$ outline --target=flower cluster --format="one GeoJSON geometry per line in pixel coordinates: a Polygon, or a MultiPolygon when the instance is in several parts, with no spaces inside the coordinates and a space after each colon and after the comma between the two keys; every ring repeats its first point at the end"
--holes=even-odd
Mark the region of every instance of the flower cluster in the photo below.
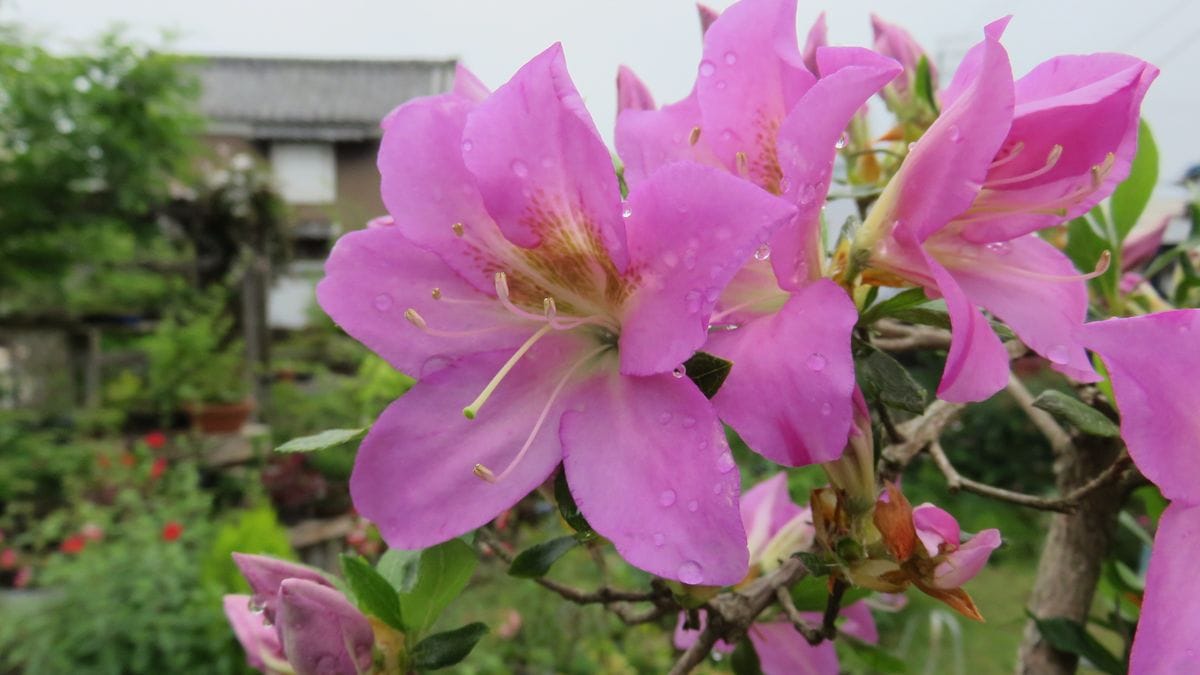
{"type": "MultiPolygon", "coordinates": [[[[356,507],[394,548],[415,549],[437,544],[486,524],[561,470],[583,516],[631,565],[687,585],[732,586],[795,552],[815,547],[855,585],[894,593],[912,584],[976,619],[980,613],[960,586],[981,569],[1000,537],[993,529],[963,541],[954,517],[929,503],[913,508],[895,485],[881,486],[874,473],[871,412],[856,385],[852,345],[866,335],[859,318],[882,287],[913,287],[944,303],[952,334],[938,395],[949,402],[982,401],[1009,383],[1009,355],[992,323],[996,318],[1055,369],[1078,382],[1099,381],[1089,350],[1107,364],[1131,456],[1173,501],[1161,525],[1132,663],[1139,673],[1195,665],[1187,632],[1200,621],[1200,604],[1179,608],[1179,589],[1196,586],[1186,569],[1200,539],[1197,427],[1200,317],[1192,310],[1088,323],[1088,280],[1106,271],[1108,256],[1082,272],[1045,234],[1103,201],[1129,173],[1138,142],[1140,105],[1158,70],[1148,63],[1117,53],[1054,57],[1015,80],[1002,39],[1008,18],[990,23],[945,87],[923,51],[904,30],[876,18],[874,49],[827,46],[823,16],[800,46],[795,29],[795,0],[742,0],[720,14],[702,8],[703,52],[689,96],[663,107],[628,68],[619,71],[616,140],[623,181],[568,74],[562,47],[548,47],[493,92],[461,66],[451,92],[404,103],[385,118],[379,164],[387,216],[337,241],[316,296],[339,326],[419,382],[380,416],[361,445],[350,486],[356,507]],[[759,454],[785,467],[825,463],[832,487],[814,492],[811,516],[789,502],[780,477],[744,495],[722,425],[730,426],[759,454]],[[849,181],[879,188],[861,223],[827,242],[822,210],[839,170],[849,181]],[[734,364],[715,396],[696,387],[683,365],[700,350],[734,364]],[[873,138],[864,106],[878,94],[897,118],[897,128],[873,138]]],[[[317,581],[273,580],[257,593],[298,594],[337,595],[317,581]]],[[[266,655],[308,644],[288,638],[285,619],[266,655]]],[[[765,622],[749,632],[752,641],[776,630],[765,622]]]]}

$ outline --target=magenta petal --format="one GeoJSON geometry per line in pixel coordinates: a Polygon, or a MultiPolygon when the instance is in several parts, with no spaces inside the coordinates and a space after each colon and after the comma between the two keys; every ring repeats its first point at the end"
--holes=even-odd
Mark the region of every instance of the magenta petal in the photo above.
{"type": "Polygon", "coordinates": [[[944,562],[938,565],[934,572],[934,578],[931,585],[937,588],[948,589],[958,588],[977,575],[984,566],[993,551],[1001,545],[1000,530],[988,529],[978,533],[954,551],[948,554],[944,562]]]}
{"type": "Polygon", "coordinates": [[[1142,473],[1159,487],[1166,498],[1191,503],[1200,502],[1200,452],[1195,451],[1200,441],[1200,384],[1200,309],[1171,311],[1131,318],[1120,318],[1087,324],[1084,328],[1085,344],[1100,355],[1108,369],[1121,416],[1121,432],[1132,458],[1142,473]]]}
{"type": "MultiPolygon", "coordinates": [[[[686,613],[680,611],[673,637],[673,642],[676,649],[685,650],[693,645],[707,624],[707,612],[701,608],[698,612],[699,621],[697,629],[689,629],[684,627],[686,620],[686,613]]],[[[718,640],[713,647],[715,651],[727,654],[733,652],[736,647],[722,640],[718,640]]]]}
{"type": "Polygon", "coordinates": [[[599,534],[610,539],[626,562],[656,575],[694,585],[729,585],[741,581],[748,571],[748,550],[738,506],[739,476],[721,426],[705,397],[690,380],[665,374],[648,377],[597,375],[571,398],[571,410],[563,415],[561,430],[565,470],[570,490],[583,514],[599,534]]]}
{"type": "Polygon", "coordinates": [[[744,153],[748,179],[775,192],[780,178],[774,140],[778,126],[791,108],[816,80],[803,65],[796,38],[796,0],[743,0],[728,8],[705,34],[703,58],[699,66],[696,88],[703,114],[703,129],[707,142],[727,168],[738,171],[737,153],[744,153]]]}
{"type": "Polygon", "coordinates": [[[267,556],[233,552],[232,557],[239,570],[250,586],[253,593],[253,601],[263,609],[263,616],[270,621],[274,621],[278,605],[278,595],[280,586],[283,581],[291,578],[302,579],[318,584],[331,585],[322,572],[308,566],[267,556]]]}
{"type": "Polygon", "coordinates": [[[620,193],[610,154],[596,130],[567,71],[561,45],[555,44],[523,66],[511,79],[470,112],[462,137],[462,154],[479,187],[487,207],[506,237],[520,246],[534,247],[547,238],[554,240],[563,236],[562,230],[573,230],[582,242],[597,237],[619,270],[625,268],[624,232],[621,220],[620,193]]]}
{"type": "Polygon", "coordinates": [[[987,40],[976,44],[964,55],[957,68],[951,82],[940,94],[940,104],[943,108],[951,106],[978,77],[984,61],[984,54],[988,41],[1000,41],[1012,17],[1007,15],[986,25],[984,31],[987,40]]]}
{"type": "Polygon", "coordinates": [[[860,601],[842,609],[840,616],[843,620],[839,627],[839,633],[851,636],[869,644],[877,644],[879,640],[878,630],[869,605],[864,601],[860,601]]]}
{"type": "Polygon", "coordinates": [[[1171,214],[1163,217],[1158,223],[1152,224],[1144,220],[1131,231],[1123,243],[1121,262],[1123,270],[1131,270],[1139,267],[1144,263],[1149,262],[1157,253],[1163,242],[1163,238],[1168,227],[1175,216],[1171,214]]]}
{"type": "Polygon", "coordinates": [[[384,411],[360,446],[350,484],[352,498],[359,513],[376,523],[386,543],[395,548],[416,549],[440,543],[481,526],[520,500],[548,477],[562,458],[556,426],[564,408],[564,392],[551,404],[552,390],[587,346],[577,338],[562,334],[544,337],[510,372],[472,421],[465,418],[461,410],[474,399],[511,355],[507,350],[465,356],[426,377],[384,411]],[[498,482],[488,483],[472,473],[477,462],[499,474],[510,464],[535,428],[545,409],[545,417],[528,450],[511,474],[498,482]]]}
{"type": "Polygon", "coordinates": [[[817,50],[828,45],[826,18],[825,12],[821,12],[810,28],[802,52],[802,59],[807,69],[814,75],[821,75],[817,61],[817,50]]]}
{"type": "Polygon", "coordinates": [[[850,347],[851,332],[857,320],[857,311],[843,290],[829,280],[819,280],[795,293],[778,313],[752,321],[733,331],[713,334],[705,348],[734,363],[733,369],[713,401],[721,418],[733,427],[752,449],[775,462],[789,466],[800,466],[837,459],[842,453],[849,436],[853,415],[852,398],[855,386],[854,367],[850,347]]]}
{"type": "Polygon", "coordinates": [[[975,245],[960,241],[948,244],[959,252],[959,257],[944,256],[940,258],[972,303],[984,307],[1005,322],[1026,345],[1052,362],[1055,368],[1080,381],[1094,381],[1098,378],[1079,339],[1079,332],[1087,314],[1088,298],[1086,282],[1082,280],[1070,259],[1054,246],[1032,233],[1013,240],[986,245],[975,245]]]}
{"type": "Polygon", "coordinates": [[[373,657],[374,634],[368,620],[336,590],[301,579],[288,579],[281,586],[281,605],[278,620],[287,659],[298,675],[355,675],[370,670],[373,657]]]}
{"type": "Polygon", "coordinates": [[[463,354],[510,347],[515,349],[531,332],[527,324],[522,325],[496,301],[476,289],[453,271],[436,255],[422,250],[404,237],[396,227],[375,227],[348,233],[338,240],[325,265],[326,277],[317,285],[316,296],[323,310],[349,334],[377,353],[400,371],[419,378],[426,363],[435,356],[441,356],[443,361],[463,354]],[[436,337],[418,328],[404,317],[407,309],[415,309],[433,330],[472,333],[463,337],[436,337]]]}
{"type": "Polygon", "coordinates": [[[1200,652],[1195,638],[1200,631],[1200,577],[1196,573],[1196,562],[1200,557],[1200,507],[1177,502],[1169,505],[1160,518],[1146,578],[1146,586],[1131,655],[1129,675],[1187,674],[1200,672],[1200,652]]]}
{"type": "Polygon", "coordinates": [[[491,93],[487,86],[472,72],[460,64],[456,64],[454,85],[452,91],[456,94],[476,103],[482,101],[491,93]]]}
{"type": "Polygon", "coordinates": [[[778,159],[783,178],[779,185],[784,197],[798,206],[799,214],[793,225],[781,229],[771,241],[773,267],[781,287],[792,290],[819,274],[820,238],[820,212],[830,185],[837,142],[860,107],[884,85],[900,72],[899,64],[865,49],[821,47],[816,54],[823,76],[801,98],[783,121],[777,137],[778,159]]]}
{"type": "Polygon", "coordinates": [[[698,138],[694,137],[694,130],[701,127],[701,115],[698,101],[694,91],[685,99],[657,110],[626,109],[619,114],[615,134],[615,146],[624,165],[626,182],[632,187],[638,186],[660,167],[668,163],[686,160],[717,167],[726,168],[711,151],[702,132],[698,138]]]}
{"type": "Polygon", "coordinates": [[[940,544],[947,543],[951,548],[958,547],[960,539],[960,530],[956,519],[946,511],[930,503],[925,503],[913,509],[913,522],[919,537],[932,557],[938,554],[940,544]]]}
{"type": "Polygon", "coordinates": [[[252,668],[266,671],[263,654],[283,660],[283,651],[276,630],[265,623],[261,614],[252,612],[249,608],[252,596],[231,594],[223,597],[223,606],[224,612],[234,631],[236,637],[246,653],[247,664],[252,668]]]}
{"type": "MultiPolygon", "coordinates": [[[[921,58],[925,56],[925,52],[908,31],[895,24],[884,21],[873,13],[870,18],[874,35],[874,50],[883,55],[896,60],[902,65],[909,78],[914,78],[921,58]]],[[[937,72],[931,59],[928,62],[933,90],[937,90],[937,72]]],[[[901,92],[908,90],[909,82],[903,79],[893,85],[901,92]]]]}
{"type": "Polygon", "coordinates": [[[696,5],[702,30],[702,34],[707,32],[707,31],[720,15],[718,11],[708,6],[698,2],[696,5]]]}
{"type": "Polygon", "coordinates": [[[838,659],[833,643],[829,641],[813,646],[787,621],[753,624],[747,634],[756,649],[763,675],[836,675],[840,672],[838,659]]]}
{"type": "Polygon", "coordinates": [[[645,83],[628,67],[623,65],[618,68],[617,83],[618,113],[627,109],[638,110],[654,110],[656,106],[652,95],[645,83]]]}
{"type": "Polygon", "coordinates": [[[790,204],[720,170],[688,163],[677,163],[661,169],[629,194],[627,226],[630,260],[639,273],[639,286],[626,304],[619,344],[622,373],[640,375],[669,372],[692,355],[706,341],[708,319],[723,288],[779,226],[788,221],[796,212],[790,204]]]}
{"type": "Polygon", "coordinates": [[[800,515],[804,510],[791,501],[788,490],[786,473],[780,472],[750,489],[742,495],[740,507],[743,525],[746,530],[751,562],[756,561],[771,537],[793,518],[800,515]]]}

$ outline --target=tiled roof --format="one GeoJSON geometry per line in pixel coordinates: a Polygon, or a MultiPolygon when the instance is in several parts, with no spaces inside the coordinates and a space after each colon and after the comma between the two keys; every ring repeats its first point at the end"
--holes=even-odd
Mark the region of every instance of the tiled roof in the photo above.
{"type": "Polygon", "coordinates": [[[377,136],[379,120],[394,107],[410,98],[448,91],[453,79],[454,61],[325,60],[292,58],[204,57],[199,63],[199,78],[202,89],[200,108],[209,119],[211,132],[254,138],[280,138],[350,140],[377,136]]]}

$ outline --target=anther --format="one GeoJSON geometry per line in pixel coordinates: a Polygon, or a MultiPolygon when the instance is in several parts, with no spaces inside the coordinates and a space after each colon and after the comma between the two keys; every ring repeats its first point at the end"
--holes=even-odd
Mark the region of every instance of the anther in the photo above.
{"type": "Polygon", "coordinates": [[[442,296],[442,293],[439,287],[434,287],[432,290],[431,295],[434,300],[440,300],[442,296]]]}
{"type": "Polygon", "coordinates": [[[1009,163],[1015,159],[1023,150],[1025,146],[1024,142],[1020,141],[1015,144],[1010,151],[1010,152],[1003,157],[992,162],[989,168],[994,169],[1009,163]]]}
{"type": "Polygon", "coordinates": [[[413,308],[409,308],[404,311],[404,318],[418,328],[424,330],[427,328],[426,322],[420,314],[413,308]]]}
{"type": "Polygon", "coordinates": [[[1052,170],[1062,156],[1063,146],[1056,144],[1048,154],[1045,164],[1040,168],[1020,175],[992,180],[985,183],[985,187],[992,188],[1027,181],[1045,174],[1052,170]]]}
{"type": "Polygon", "coordinates": [[[555,302],[552,297],[546,297],[544,300],[544,315],[547,321],[553,323],[557,314],[557,310],[555,302]]]}
{"type": "Polygon", "coordinates": [[[473,468],[473,472],[476,476],[485,481],[491,483],[496,483],[496,476],[492,471],[482,464],[476,463],[473,468]]]}
{"type": "Polygon", "coordinates": [[[455,236],[460,237],[464,236],[465,229],[463,224],[460,222],[452,224],[451,228],[454,232],[455,236]]]}
{"type": "Polygon", "coordinates": [[[509,290],[506,275],[504,272],[496,272],[494,278],[495,289],[499,299],[507,299],[509,296],[509,290]]]}
{"type": "Polygon", "coordinates": [[[695,146],[698,142],[701,136],[701,128],[698,126],[692,128],[688,139],[691,146],[695,146]]]}
{"type": "Polygon", "coordinates": [[[739,174],[744,177],[748,175],[748,161],[745,152],[738,151],[735,156],[739,174]]]}

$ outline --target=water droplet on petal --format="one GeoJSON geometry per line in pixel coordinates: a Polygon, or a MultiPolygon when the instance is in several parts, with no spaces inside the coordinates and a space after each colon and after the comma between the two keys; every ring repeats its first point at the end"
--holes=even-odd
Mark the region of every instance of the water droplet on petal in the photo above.
{"type": "Polygon", "coordinates": [[[957,125],[951,125],[948,131],[948,135],[950,140],[955,143],[959,143],[962,139],[961,131],[957,125]]]}
{"type": "Polygon", "coordinates": [[[766,244],[762,245],[755,251],[754,258],[759,261],[765,261],[769,259],[771,252],[770,246],[766,244]]]}
{"type": "Polygon", "coordinates": [[[511,169],[515,175],[521,178],[528,176],[529,171],[527,166],[522,160],[514,160],[511,164],[511,169]]]}
{"type": "Polygon", "coordinates": [[[785,177],[780,179],[779,184],[779,190],[782,195],[788,192],[791,186],[791,181],[785,177]]]}
{"type": "Polygon", "coordinates": [[[702,583],[704,579],[701,566],[694,561],[689,560],[680,565],[677,572],[679,580],[683,583],[690,585],[697,585],[702,583]]]}
{"type": "Polygon", "coordinates": [[[685,296],[686,308],[689,313],[694,314],[700,312],[701,302],[701,293],[697,290],[691,290],[685,296]]]}
{"type": "Polygon", "coordinates": [[[704,296],[705,300],[709,303],[715,303],[719,297],[720,289],[714,287],[710,287],[705,290],[704,296]]]}
{"type": "Polygon", "coordinates": [[[656,532],[653,536],[653,541],[656,547],[660,547],[664,545],[665,541],[665,535],[660,532],[656,532]]]}
{"type": "Polygon", "coordinates": [[[1051,362],[1059,365],[1063,365],[1069,362],[1070,351],[1066,345],[1058,344],[1049,348],[1046,354],[1046,356],[1051,362]]]}
{"type": "Polygon", "coordinates": [[[250,612],[254,614],[261,614],[265,610],[265,606],[256,596],[252,596],[247,603],[247,607],[250,612]]]}
{"type": "Polygon", "coordinates": [[[697,251],[694,249],[690,249],[685,252],[683,260],[685,268],[688,270],[693,270],[697,263],[697,251]]]}
{"type": "Polygon", "coordinates": [[[462,141],[462,150],[467,153],[473,149],[473,143],[471,140],[467,139],[462,141]]]}
{"type": "Polygon", "coordinates": [[[664,263],[670,268],[674,268],[678,265],[679,261],[677,254],[672,251],[668,251],[663,254],[662,258],[664,263]]]}
{"type": "Polygon", "coordinates": [[[695,426],[697,422],[695,418],[690,416],[684,416],[681,421],[681,426],[684,428],[691,428],[695,426]]]}
{"type": "Polygon", "coordinates": [[[697,500],[690,500],[687,505],[687,510],[692,513],[697,512],[699,508],[699,504],[697,500]]]}
{"type": "Polygon", "coordinates": [[[733,133],[730,129],[725,129],[721,134],[721,139],[725,141],[730,141],[733,137],[733,133]]]}
{"type": "Polygon", "coordinates": [[[699,74],[704,77],[708,77],[714,74],[715,70],[714,64],[707,60],[705,60],[700,63],[699,68],[699,74]]]}
{"type": "Polygon", "coordinates": [[[738,57],[736,53],[731,51],[725,53],[724,58],[725,63],[731,66],[737,64],[738,57]]]}
{"type": "Polygon", "coordinates": [[[820,412],[823,416],[829,416],[832,411],[832,405],[827,402],[821,405],[820,412]]]}
{"type": "Polygon", "coordinates": [[[659,501],[660,505],[664,507],[671,507],[675,502],[677,497],[675,491],[669,489],[664,491],[660,494],[659,501]]]}
{"type": "Polygon", "coordinates": [[[717,482],[712,486],[712,491],[714,495],[718,495],[724,490],[724,486],[721,482],[717,482]]]}
{"type": "Polygon", "coordinates": [[[844,132],[838,139],[835,144],[835,148],[842,149],[846,147],[848,143],[848,135],[844,132]]]}
{"type": "Polygon", "coordinates": [[[717,457],[717,468],[722,473],[729,473],[736,465],[731,453],[727,451],[717,457]]]}
{"type": "Polygon", "coordinates": [[[816,187],[812,184],[806,184],[801,187],[798,197],[799,203],[803,205],[810,203],[816,198],[816,187]]]}
{"type": "Polygon", "coordinates": [[[659,415],[658,421],[664,425],[669,424],[673,416],[669,412],[665,412],[659,415]]]}
{"type": "Polygon", "coordinates": [[[374,299],[373,303],[375,308],[380,312],[384,312],[390,309],[393,304],[393,299],[388,293],[379,293],[374,299]]]}
{"type": "Polygon", "coordinates": [[[686,374],[686,370],[685,365],[681,364],[672,371],[672,375],[677,379],[683,378],[686,374]]]}
{"type": "Polygon", "coordinates": [[[814,352],[807,357],[806,364],[809,369],[815,372],[820,372],[825,368],[828,362],[827,358],[822,354],[814,352]]]}
{"type": "Polygon", "coordinates": [[[1006,241],[1001,241],[999,242],[993,242],[985,245],[985,249],[996,255],[1005,256],[1012,252],[1012,246],[1010,242],[1006,241]]]}
{"type": "Polygon", "coordinates": [[[724,90],[725,89],[727,85],[726,81],[722,80],[719,80],[716,84],[716,89],[720,90],[724,90]]]}
{"type": "Polygon", "coordinates": [[[627,205],[623,207],[622,216],[625,218],[629,218],[632,214],[631,207],[627,205]]]}
{"type": "Polygon", "coordinates": [[[707,448],[710,443],[706,440],[701,440],[698,446],[700,450],[708,449],[707,448]]]}

